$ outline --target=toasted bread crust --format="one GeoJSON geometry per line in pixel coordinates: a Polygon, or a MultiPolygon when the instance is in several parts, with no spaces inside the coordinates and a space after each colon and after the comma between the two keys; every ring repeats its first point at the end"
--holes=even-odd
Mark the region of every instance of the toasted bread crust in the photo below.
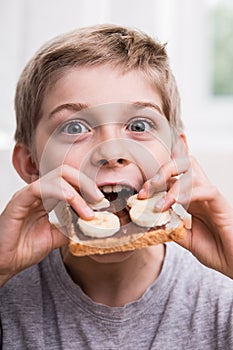
{"type": "MultiPolygon", "coordinates": [[[[118,252],[124,252],[142,248],[167,242],[172,241],[177,241],[184,238],[186,231],[181,220],[180,226],[168,232],[164,229],[157,229],[151,230],[140,235],[140,237],[124,244],[119,243],[119,245],[115,246],[103,248],[91,246],[70,241],[69,246],[70,251],[73,255],[77,256],[81,256],[97,254],[101,255],[106,254],[118,252]]],[[[109,245],[111,242],[111,237],[109,240],[109,245]]]]}

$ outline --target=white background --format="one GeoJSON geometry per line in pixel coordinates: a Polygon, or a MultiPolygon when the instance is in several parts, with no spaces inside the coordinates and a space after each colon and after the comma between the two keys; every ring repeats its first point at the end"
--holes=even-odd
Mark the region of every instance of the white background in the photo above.
{"type": "Polygon", "coordinates": [[[209,92],[211,64],[211,30],[209,24],[209,10],[217,0],[72,0],[0,0],[0,45],[1,49],[0,74],[0,211],[8,199],[23,183],[15,173],[11,165],[11,155],[13,144],[13,135],[15,126],[13,104],[15,87],[19,75],[24,66],[36,50],[46,41],[57,35],[78,27],[99,23],[116,23],[140,28],[163,42],[168,42],[168,51],[172,67],[180,89],[182,101],[182,114],[190,147],[190,152],[196,156],[212,181],[216,183],[229,200],[233,203],[233,187],[232,183],[233,171],[233,98],[213,98],[209,92]]]}

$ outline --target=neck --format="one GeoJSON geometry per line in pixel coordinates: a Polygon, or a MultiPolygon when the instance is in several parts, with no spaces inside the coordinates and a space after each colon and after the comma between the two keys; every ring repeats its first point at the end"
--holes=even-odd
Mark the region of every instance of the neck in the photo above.
{"type": "Polygon", "coordinates": [[[158,246],[150,247],[132,252],[111,254],[101,257],[96,256],[90,257],[76,257],[70,254],[68,247],[65,247],[62,251],[63,260],[67,270],[74,282],[78,284],[83,290],[93,301],[110,306],[122,306],[128,303],[139,299],[150,285],[156,280],[161,270],[165,252],[163,244],[158,246]]]}

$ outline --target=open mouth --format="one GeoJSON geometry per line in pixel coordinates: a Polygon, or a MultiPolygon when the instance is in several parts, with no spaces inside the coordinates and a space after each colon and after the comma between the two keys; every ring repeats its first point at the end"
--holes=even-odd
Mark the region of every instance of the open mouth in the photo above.
{"type": "Polygon", "coordinates": [[[119,216],[121,215],[121,212],[125,210],[127,205],[127,199],[131,196],[136,193],[135,189],[127,185],[116,184],[114,185],[109,185],[101,186],[100,189],[103,194],[108,201],[110,202],[110,206],[107,210],[119,216]]]}
{"type": "MultiPolygon", "coordinates": [[[[110,206],[99,210],[111,212],[118,216],[120,223],[120,228],[114,235],[114,239],[125,237],[123,242],[136,238],[132,238],[132,234],[142,234],[141,228],[133,223],[130,218],[129,213],[129,208],[127,208],[127,201],[130,196],[137,193],[136,189],[129,185],[119,184],[109,184],[107,185],[99,186],[99,188],[105,197],[110,203],[110,206]]],[[[78,217],[76,212],[69,205],[69,211],[71,215],[69,224],[72,227],[70,231],[74,232],[71,238],[79,242],[84,242],[88,241],[89,243],[93,240],[100,239],[102,245],[102,248],[105,243],[105,239],[102,243],[103,238],[95,236],[89,236],[83,233],[80,229],[78,222],[78,217]]],[[[115,242],[114,244],[119,244],[115,242]]],[[[67,226],[67,223],[64,224],[67,226]]]]}

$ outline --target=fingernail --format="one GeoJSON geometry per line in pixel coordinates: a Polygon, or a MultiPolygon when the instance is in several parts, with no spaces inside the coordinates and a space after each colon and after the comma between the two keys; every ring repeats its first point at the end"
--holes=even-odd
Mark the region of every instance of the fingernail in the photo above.
{"type": "Polygon", "coordinates": [[[138,194],[138,198],[142,198],[146,197],[146,190],[145,189],[141,189],[138,194]]]}
{"type": "Polygon", "coordinates": [[[101,200],[105,197],[104,196],[100,189],[96,186],[96,193],[99,200],[101,200]]]}
{"type": "Polygon", "coordinates": [[[96,186],[96,191],[97,195],[101,196],[102,195],[103,197],[103,194],[100,189],[96,186]]]}
{"type": "Polygon", "coordinates": [[[99,197],[99,201],[103,200],[105,197],[101,191],[98,195],[99,197]]]}

